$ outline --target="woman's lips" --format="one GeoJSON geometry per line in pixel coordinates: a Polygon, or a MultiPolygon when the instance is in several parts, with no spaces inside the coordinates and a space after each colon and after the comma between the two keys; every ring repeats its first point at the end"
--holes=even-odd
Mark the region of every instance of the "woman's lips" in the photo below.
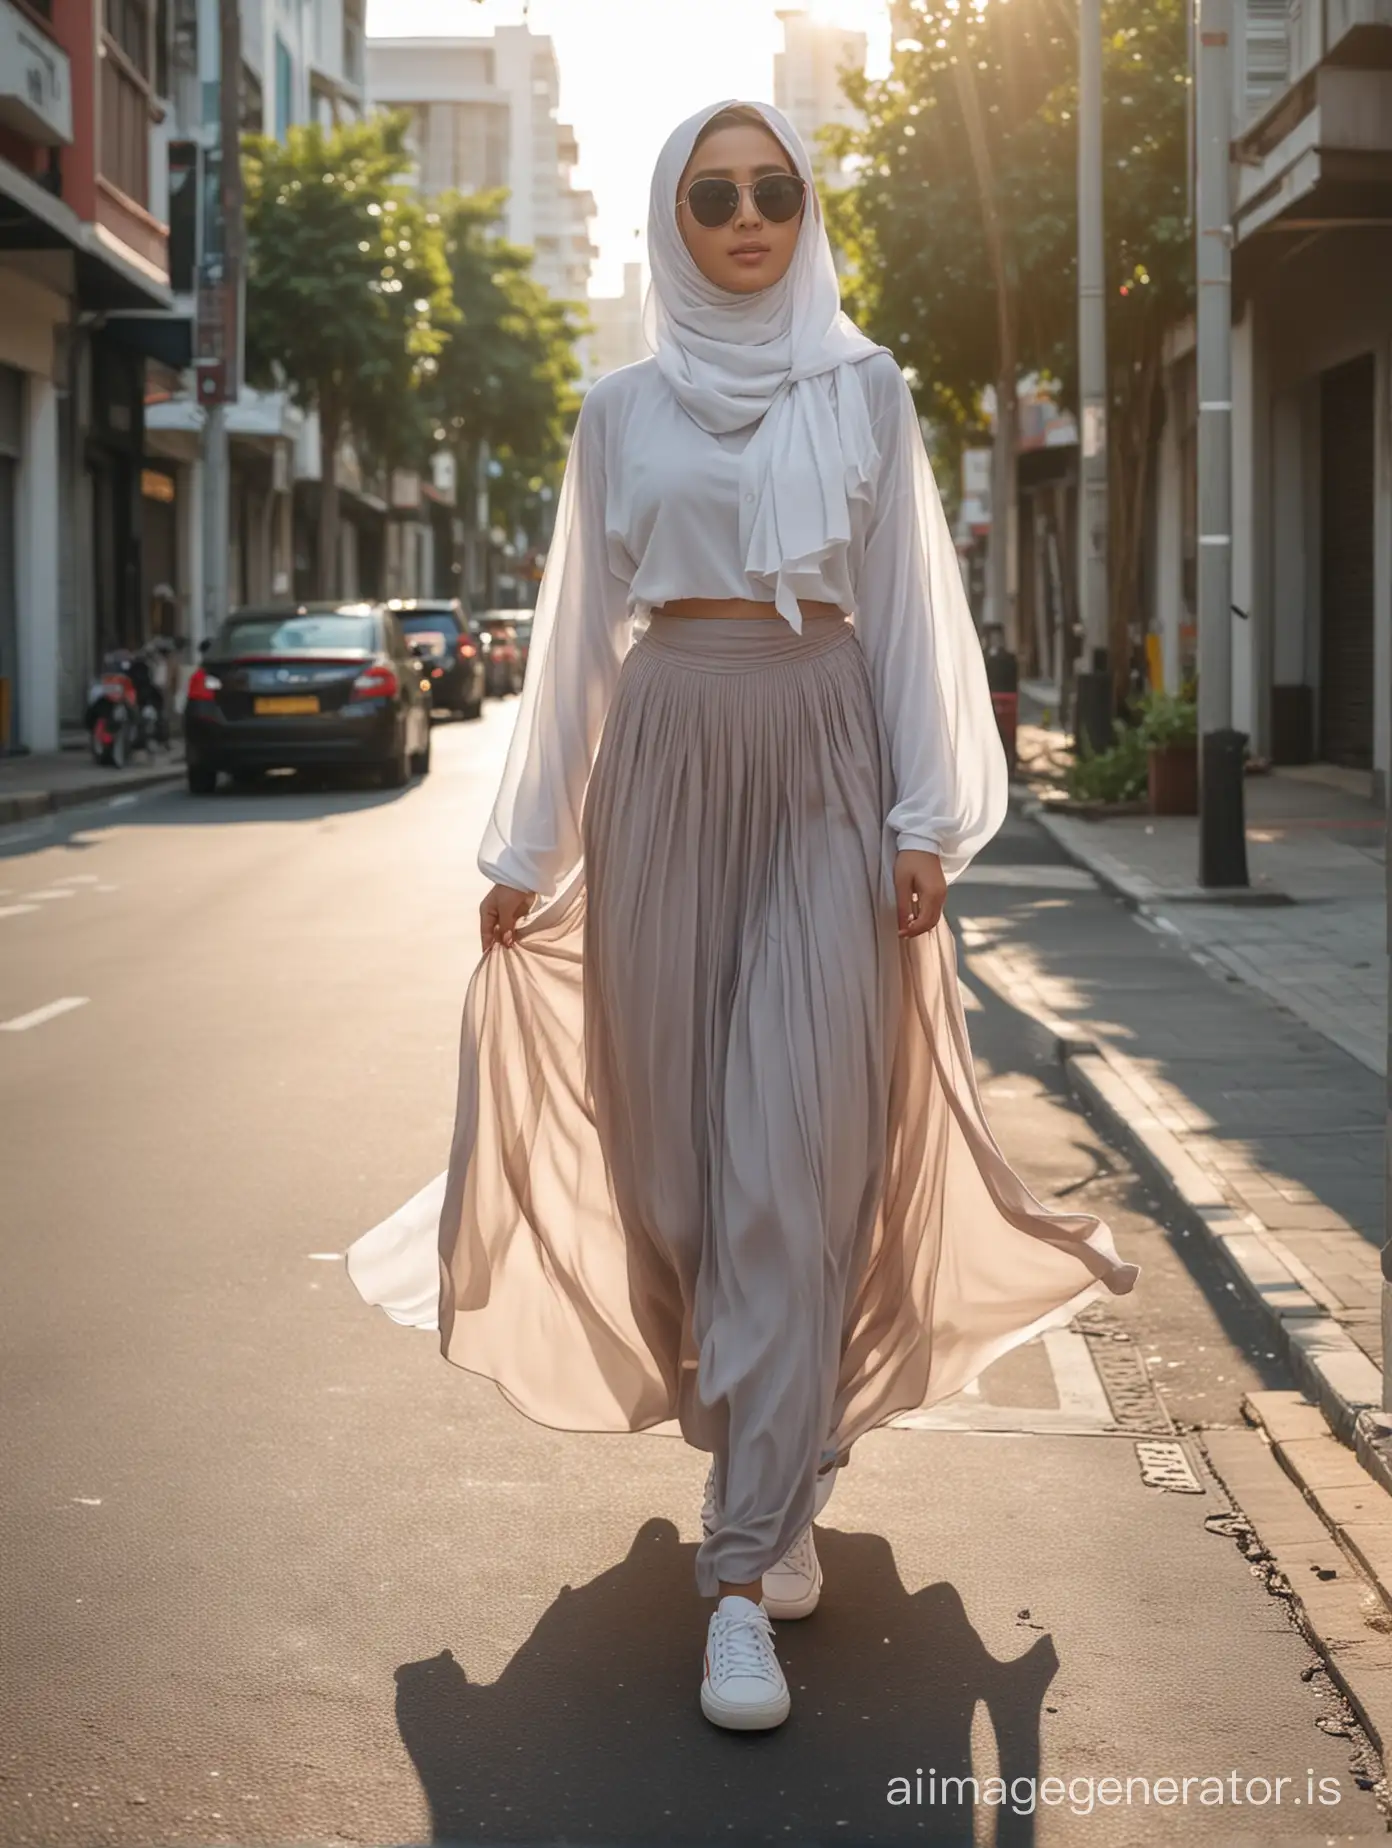
{"type": "Polygon", "coordinates": [[[769,254],[769,247],[762,245],[736,246],[730,253],[733,260],[740,265],[748,267],[758,266],[769,254]]]}

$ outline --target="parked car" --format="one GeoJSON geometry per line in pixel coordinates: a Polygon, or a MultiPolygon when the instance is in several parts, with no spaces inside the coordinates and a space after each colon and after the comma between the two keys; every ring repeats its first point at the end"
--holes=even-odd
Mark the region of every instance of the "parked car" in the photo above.
{"type": "Polygon", "coordinates": [[[519,655],[520,669],[524,682],[528,663],[533,621],[532,611],[518,615],[514,622],[514,626],[519,655]]]}
{"type": "Polygon", "coordinates": [[[409,644],[421,657],[431,683],[433,707],[472,721],[481,716],[486,674],[484,655],[477,639],[471,631],[465,610],[459,599],[392,599],[386,607],[398,618],[409,644]]]}
{"type": "Polygon", "coordinates": [[[516,631],[517,612],[495,608],[475,618],[472,625],[482,647],[487,666],[487,690],[491,697],[502,697],[520,692],[522,684],[522,669],[516,631]]]}
{"type": "Polygon", "coordinates": [[[430,684],[394,613],[376,604],[328,602],[236,611],[223,622],[189,684],[184,715],[187,780],[191,793],[211,795],[223,770],[243,781],[272,768],[376,768],[383,787],[396,788],[430,769],[430,684]]]}

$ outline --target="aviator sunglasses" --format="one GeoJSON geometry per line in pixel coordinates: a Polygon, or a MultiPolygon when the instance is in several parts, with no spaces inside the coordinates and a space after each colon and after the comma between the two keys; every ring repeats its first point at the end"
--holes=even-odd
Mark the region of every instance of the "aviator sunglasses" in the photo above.
{"type": "MultiPolygon", "coordinates": [[[[744,186],[729,179],[707,177],[693,181],[684,199],[678,200],[678,205],[685,204],[698,224],[705,228],[714,229],[729,223],[737,213],[744,186]]],[[[804,202],[806,183],[799,175],[779,172],[764,175],[748,185],[755,209],[761,218],[776,224],[788,223],[797,215],[804,202]]]]}

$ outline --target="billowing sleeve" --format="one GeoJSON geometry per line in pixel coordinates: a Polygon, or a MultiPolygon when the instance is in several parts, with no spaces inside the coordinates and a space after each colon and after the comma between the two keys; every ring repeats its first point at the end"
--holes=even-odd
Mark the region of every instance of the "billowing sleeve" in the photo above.
{"type": "Polygon", "coordinates": [[[897,366],[886,359],[865,382],[880,453],[873,502],[855,588],[857,631],[867,659],[893,773],[894,799],[887,823],[897,836],[899,851],[920,849],[938,854],[950,883],[1000,828],[1008,807],[1008,772],[989,693],[985,664],[945,515],[907,384],[897,366]]]}
{"type": "Polygon", "coordinates": [[[603,408],[590,394],[578,416],[558,501],[555,529],[538,595],[525,680],[501,784],[480,850],[479,867],[492,881],[550,898],[564,885],[580,862],[583,799],[602,727],[632,632],[627,586],[611,569],[607,540],[603,408]]]}

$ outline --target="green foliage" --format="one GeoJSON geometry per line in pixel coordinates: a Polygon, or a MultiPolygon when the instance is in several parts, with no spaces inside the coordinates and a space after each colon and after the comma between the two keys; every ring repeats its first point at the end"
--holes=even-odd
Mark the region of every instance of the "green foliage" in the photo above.
{"type": "Polygon", "coordinates": [[[1074,799],[1110,802],[1138,801],[1146,795],[1148,786],[1147,743],[1139,728],[1127,726],[1119,720],[1114,722],[1115,744],[1105,752],[1093,753],[1082,740],[1078,755],[1065,774],[1065,788],[1074,799]]]}
{"type": "Polygon", "coordinates": [[[433,378],[454,312],[441,221],[400,179],[408,165],[403,117],[377,116],[324,131],[317,123],[293,127],[284,143],[253,136],[244,143],[247,253],[247,355],[249,376],[259,384],[284,384],[298,404],[321,413],[327,438],[347,425],[387,462],[417,455],[423,432],[420,389],[433,378]]]}
{"type": "MultiPolygon", "coordinates": [[[[1020,368],[1059,378],[1069,401],[1076,395],[1077,10],[1070,0],[1001,0],[979,9],[956,0],[910,0],[916,35],[897,43],[890,76],[874,83],[852,75],[845,87],[865,116],[864,130],[842,129],[831,139],[836,151],[862,162],[858,183],[829,202],[832,232],[853,263],[847,306],[923,380],[921,409],[967,430],[980,428],[979,397],[996,372],[996,313],[980,201],[966,130],[959,65],[968,68],[980,103],[1017,305],[1020,368]]],[[[1138,364],[1142,330],[1151,337],[1191,306],[1191,241],[1186,219],[1187,39],[1184,0],[1104,0],[1104,177],[1110,337],[1118,389],[1138,364]]]]}
{"type": "Polygon", "coordinates": [[[482,441],[505,471],[492,485],[492,503],[504,521],[514,518],[529,495],[558,478],[567,435],[578,408],[576,342],[586,329],[581,305],[554,301],[531,275],[531,253],[506,241],[498,232],[504,198],[501,194],[443,197],[439,209],[452,292],[459,314],[440,355],[437,372],[428,394],[438,437],[456,450],[468,470],[482,441]]]}
{"type": "Polygon", "coordinates": [[[1152,690],[1140,701],[1138,730],[1147,746],[1196,745],[1198,735],[1197,706],[1194,698],[1185,692],[1174,694],[1152,690]]]}

